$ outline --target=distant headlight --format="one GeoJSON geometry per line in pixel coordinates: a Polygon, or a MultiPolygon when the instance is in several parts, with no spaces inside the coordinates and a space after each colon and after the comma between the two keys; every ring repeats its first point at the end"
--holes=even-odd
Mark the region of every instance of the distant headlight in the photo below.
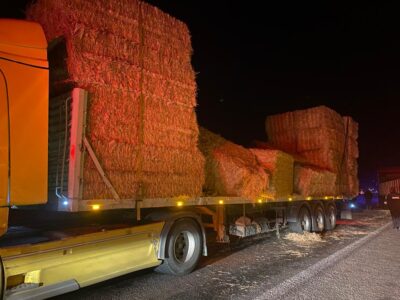
{"type": "Polygon", "coordinates": [[[355,208],[357,206],[355,204],[351,203],[350,206],[350,208],[355,208]]]}

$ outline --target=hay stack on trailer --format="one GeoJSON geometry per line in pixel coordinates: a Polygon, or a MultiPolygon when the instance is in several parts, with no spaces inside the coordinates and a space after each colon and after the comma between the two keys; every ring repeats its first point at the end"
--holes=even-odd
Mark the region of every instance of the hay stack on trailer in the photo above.
{"type": "Polygon", "coordinates": [[[317,197],[332,196],[336,195],[336,174],[316,167],[300,165],[296,165],[294,169],[294,181],[295,193],[305,196],[317,197]]]}
{"type": "MultiPolygon", "coordinates": [[[[156,8],[136,0],[100,0],[96,1],[74,0],[39,0],[30,7],[27,14],[29,19],[39,22],[43,27],[49,42],[59,37],[63,37],[66,44],[66,63],[67,73],[60,69],[53,71],[53,87],[65,84],[86,89],[89,93],[86,134],[105,172],[121,198],[128,199],[135,199],[139,197],[163,197],[183,195],[197,196],[201,194],[204,177],[204,159],[197,147],[198,129],[194,108],[196,104],[196,90],[195,75],[191,65],[191,56],[192,52],[190,36],[187,26],[156,8]]],[[[87,156],[85,162],[83,179],[84,183],[83,199],[113,198],[96,169],[92,160],[87,156]]]]}
{"type": "MultiPolygon", "coordinates": [[[[312,165],[330,172],[336,174],[336,194],[351,197],[358,194],[357,164],[358,152],[357,138],[358,126],[350,117],[342,117],[330,108],[323,106],[319,106],[314,108],[294,111],[267,117],[266,122],[266,130],[270,143],[278,148],[291,153],[295,153],[305,158],[308,164],[312,165]]],[[[325,194],[330,195],[331,186],[327,185],[325,194]]],[[[310,172],[302,172],[296,175],[297,177],[310,172]]]]}
{"type": "Polygon", "coordinates": [[[276,198],[286,198],[290,197],[293,193],[293,172],[294,160],[292,156],[284,152],[279,150],[267,149],[259,149],[253,148],[249,150],[256,156],[259,163],[267,172],[270,176],[268,193],[271,197],[276,198]]]}
{"type": "Polygon", "coordinates": [[[199,147],[206,159],[206,171],[205,194],[216,196],[235,196],[255,199],[267,190],[268,186],[268,177],[263,168],[259,165],[255,155],[249,150],[226,140],[220,136],[213,133],[204,128],[200,128],[200,134],[199,147]]]}
{"type": "Polygon", "coordinates": [[[342,194],[347,195],[357,195],[359,192],[358,169],[358,164],[357,160],[359,156],[358,143],[358,123],[348,116],[344,116],[343,119],[344,126],[346,139],[345,144],[345,152],[342,167],[342,172],[339,178],[339,190],[342,194]]]}

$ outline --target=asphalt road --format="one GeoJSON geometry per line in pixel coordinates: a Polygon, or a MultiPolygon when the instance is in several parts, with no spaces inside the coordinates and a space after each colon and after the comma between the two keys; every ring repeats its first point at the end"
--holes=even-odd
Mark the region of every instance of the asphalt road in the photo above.
{"type": "Polygon", "coordinates": [[[366,237],[362,242],[364,244],[353,251],[353,247],[348,247],[343,255],[333,255],[331,258],[336,261],[332,263],[327,260],[322,261],[320,265],[321,270],[316,272],[311,268],[305,271],[302,275],[307,277],[306,280],[301,280],[301,276],[296,276],[296,278],[292,278],[269,291],[263,293],[258,299],[353,299],[400,299],[400,231],[391,228],[390,224],[377,232],[371,237],[366,237]],[[293,279],[298,279],[299,281],[295,283],[293,279]],[[311,273],[311,277],[306,275],[311,273]],[[288,288],[291,282],[292,286],[288,288]]]}
{"type": "Polygon", "coordinates": [[[400,248],[400,233],[388,227],[382,229],[390,220],[388,211],[373,211],[354,214],[354,220],[342,221],[334,231],[321,234],[300,235],[282,231],[280,239],[274,234],[248,239],[237,240],[230,245],[216,244],[210,246],[210,256],[202,260],[198,269],[191,274],[182,277],[178,277],[156,273],[151,270],[145,270],[117,278],[57,298],[60,299],[237,299],[381,299],[400,299],[399,284],[396,285],[396,279],[400,277],[400,258],[392,258],[390,254],[400,248]]]}

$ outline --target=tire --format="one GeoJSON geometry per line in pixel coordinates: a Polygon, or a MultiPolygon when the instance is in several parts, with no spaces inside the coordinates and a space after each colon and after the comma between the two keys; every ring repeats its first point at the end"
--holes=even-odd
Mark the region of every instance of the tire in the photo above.
{"type": "Polygon", "coordinates": [[[325,227],[325,213],[323,208],[321,205],[317,205],[314,210],[314,216],[313,214],[315,228],[314,226],[313,231],[315,232],[320,232],[324,231],[325,227]]]}
{"type": "Polygon", "coordinates": [[[330,205],[327,206],[325,214],[325,229],[329,231],[334,229],[336,227],[337,213],[335,205],[330,204],[330,205]]]}
{"type": "Polygon", "coordinates": [[[194,220],[188,218],[184,218],[176,221],[167,236],[165,258],[162,264],[155,269],[157,272],[176,275],[184,275],[193,271],[197,265],[202,252],[202,235],[200,227],[194,220]]]}
{"type": "Polygon", "coordinates": [[[289,224],[289,229],[294,232],[298,233],[311,232],[312,222],[311,216],[309,210],[305,207],[304,206],[300,209],[296,222],[290,223],[289,224]]]}

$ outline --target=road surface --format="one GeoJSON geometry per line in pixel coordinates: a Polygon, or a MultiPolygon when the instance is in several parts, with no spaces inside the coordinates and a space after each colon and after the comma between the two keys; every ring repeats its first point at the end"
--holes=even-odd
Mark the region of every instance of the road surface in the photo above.
{"type": "Polygon", "coordinates": [[[282,231],[280,239],[274,234],[236,241],[230,245],[210,245],[210,256],[202,260],[198,269],[191,274],[181,277],[160,274],[147,270],[127,275],[68,294],[58,297],[58,299],[233,299],[386,299],[399,299],[399,285],[394,282],[400,276],[400,260],[391,257],[389,253],[400,248],[400,232],[395,232],[388,227],[382,229],[390,220],[388,211],[373,211],[354,214],[354,220],[342,221],[334,231],[323,234],[311,234],[301,235],[282,231]],[[387,250],[383,255],[382,249],[387,250]]]}
{"type": "Polygon", "coordinates": [[[364,300],[369,299],[400,299],[400,257],[399,253],[400,247],[400,231],[392,228],[390,224],[377,232],[371,237],[366,237],[362,246],[358,247],[352,253],[353,247],[349,247],[344,255],[338,255],[339,259],[335,260],[335,254],[331,258],[336,261],[331,265],[328,260],[322,260],[320,272],[315,272],[310,268],[302,273],[307,279],[302,280],[300,275],[290,279],[271,290],[262,293],[258,299],[356,299],[364,300]],[[296,283],[294,279],[299,279],[296,283]]]}

